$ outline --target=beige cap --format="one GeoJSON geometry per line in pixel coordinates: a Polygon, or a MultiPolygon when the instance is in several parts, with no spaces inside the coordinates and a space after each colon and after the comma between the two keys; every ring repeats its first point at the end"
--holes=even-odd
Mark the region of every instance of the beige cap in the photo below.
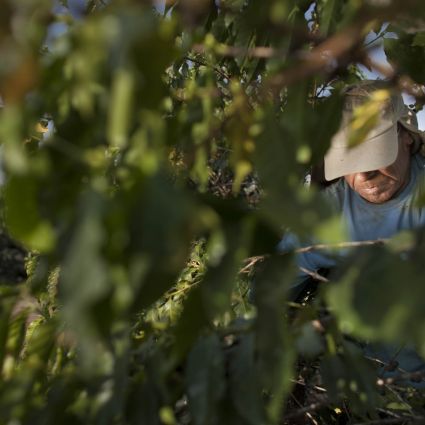
{"type": "Polygon", "coordinates": [[[371,171],[391,165],[397,159],[398,149],[398,140],[397,123],[401,124],[408,130],[418,135],[425,141],[424,133],[419,130],[415,113],[404,104],[401,94],[397,92],[384,91],[386,86],[383,81],[365,81],[348,87],[345,92],[346,98],[341,124],[339,129],[332,139],[324,161],[325,179],[329,181],[350,174],[371,171]],[[355,122],[357,113],[362,106],[371,109],[375,115],[372,127],[366,132],[364,140],[352,147],[349,147],[349,141],[354,129],[362,131],[362,124],[367,125],[368,114],[367,109],[363,109],[360,118],[355,122]]]}

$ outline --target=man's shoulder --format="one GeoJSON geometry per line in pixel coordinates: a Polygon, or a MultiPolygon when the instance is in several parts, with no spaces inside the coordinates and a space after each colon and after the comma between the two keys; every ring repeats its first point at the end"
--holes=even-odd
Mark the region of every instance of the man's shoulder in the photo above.
{"type": "Polygon", "coordinates": [[[420,153],[418,153],[413,157],[414,159],[414,163],[417,169],[421,175],[425,175],[425,156],[420,153]]]}
{"type": "Polygon", "coordinates": [[[414,187],[412,191],[412,197],[415,201],[420,200],[421,208],[424,209],[423,203],[423,199],[425,199],[425,158],[421,153],[414,155],[414,163],[415,183],[414,187]]]}

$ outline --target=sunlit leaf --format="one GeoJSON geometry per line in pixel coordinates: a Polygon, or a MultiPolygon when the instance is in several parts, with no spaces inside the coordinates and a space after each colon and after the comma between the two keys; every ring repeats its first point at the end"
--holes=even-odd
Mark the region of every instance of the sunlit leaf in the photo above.
{"type": "Polygon", "coordinates": [[[55,235],[54,231],[49,223],[41,218],[39,214],[39,185],[35,178],[28,176],[17,176],[10,179],[7,183],[5,190],[6,216],[6,220],[8,227],[14,236],[33,249],[44,252],[49,251],[53,248],[55,240],[55,235]]]}
{"type": "Polygon", "coordinates": [[[384,110],[386,102],[388,102],[390,95],[389,90],[375,90],[363,104],[354,108],[351,122],[349,124],[348,147],[354,147],[362,143],[367,137],[371,130],[378,125],[383,110],[384,110]]]}
{"type": "Polygon", "coordinates": [[[116,72],[111,92],[109,120],[108,137],[112,147],[125,147],[128,135],[129,125],[131,121],[133,101],[132,97],[134,93],[134,76],[129,69],[121,69],[116,72]]]}

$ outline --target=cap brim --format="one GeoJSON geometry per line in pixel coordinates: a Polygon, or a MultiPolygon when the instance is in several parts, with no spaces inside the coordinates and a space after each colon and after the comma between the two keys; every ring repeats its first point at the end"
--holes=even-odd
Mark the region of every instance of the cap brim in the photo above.
{"type": "Polygon", "coordinates": [[[343,176],[356,173],[376,170],[390,165],[396,160],[398,152],[398,144],[397,125],[396,123],[385,131],[375,137],[366,140],[360,144],[352,148],[343,145],[335,146],[331,146],[325,156],[325,179],[330,181],[343,176]]]}

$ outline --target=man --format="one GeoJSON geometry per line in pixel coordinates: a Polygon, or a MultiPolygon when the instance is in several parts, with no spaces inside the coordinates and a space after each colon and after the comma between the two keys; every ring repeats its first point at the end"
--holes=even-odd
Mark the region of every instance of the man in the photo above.
{"type": "MultiPolygon", "coordinates": [[[[342,214],[351,240],[360,241],[390,238],[400,231],[411,229],[425,225],[425,209],[415,207],[416,188],[419,181],[425,177],[425,159],[420,152],[423,147],[423,134],[418,129],[415,115],[404,105],[401,95],[384,89],[384,83],[367,81],[347,89],[346,98],[341,127],[332,140],[324,161],[324,172],[326,181],[336,181],[325,189],[324,193],[342,214]],[[352,147],[349,146],[356,131],[359,135],[367,125],[369,129],[363,136],[364,140],[352,147]]],[[[378,347],[366,346],[366,354],[379,358],[383,362],[397,361],[402,369],[409,371],[425,370],[425,364],[413,349],[406,348],[401,350],[395,347],[383,346],[378,347]]],[[[297,256],[298,265],[305,270],[315,271],[335,266],[335,261],[320,252],[307,252],[297,256]]],[[[287,235],[281,243],[279,249],[286,250],[292,247],[293,236],[287,235]]],[[[301,292],[305,275],[299,277],[293,289],[295,297],[301,292]]]]}

